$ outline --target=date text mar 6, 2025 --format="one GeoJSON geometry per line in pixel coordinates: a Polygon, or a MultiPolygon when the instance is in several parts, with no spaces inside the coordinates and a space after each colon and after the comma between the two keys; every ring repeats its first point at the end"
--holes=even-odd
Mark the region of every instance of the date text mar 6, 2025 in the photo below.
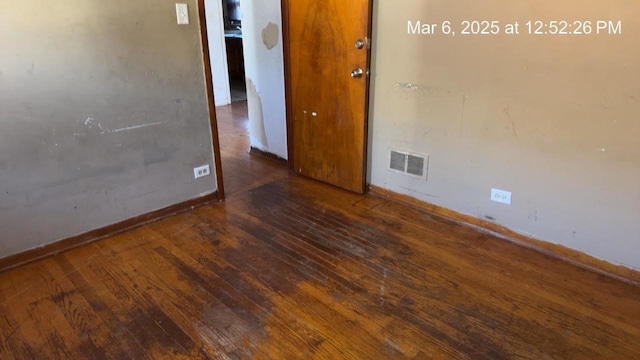
{"type": "Polygon", "coordinates": [[[407,24],[407,34],[412,35],[434,35],[461,36],[478,35],[482,36],[491,35],[558,35],[565,36],[574,35],[578,36],[601,35],[623,35],[623,22],[618,20],[554,20],[548,21],[534,20],[507,22],[502,22],[495,20],[465,20],[458,22],[446,20],[438,22],[424,22],[420,20],[415,21],[409,20],[407,24]]]}

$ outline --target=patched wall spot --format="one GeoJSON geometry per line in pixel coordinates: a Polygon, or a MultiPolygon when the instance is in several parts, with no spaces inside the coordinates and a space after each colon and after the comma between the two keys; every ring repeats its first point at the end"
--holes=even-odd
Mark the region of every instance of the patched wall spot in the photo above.
{"type": "Polygon", "coordinates": [[[262,100],[254,83],[251,78],[247,77],[246,80],[246,85],[248,101],[248,110],[250,122],[250,133],[252,138],[260,143],[258,147],[261,148],[268,149],[268,141],[264,121],[264,116],[262,100]]]}
{"type": "Polygon", "coordinates": [[[268,50],[272,49],[278,44],[279,34],[279,29],[277,25],[271,22],[269,22],[267,26],[262,30],[262,39],[264,44],[268,50]]]}

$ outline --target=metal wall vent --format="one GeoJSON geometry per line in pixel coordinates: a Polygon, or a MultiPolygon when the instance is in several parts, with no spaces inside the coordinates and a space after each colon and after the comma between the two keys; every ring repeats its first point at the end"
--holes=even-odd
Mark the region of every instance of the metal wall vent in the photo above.
{"type": "Polygon", "coordinates": [[[428,159],[427,155],[416,154],[397,150],[390,150],[389,161],[389,170],[424,179],[426,180],[427,176],[428,159]]]}
{"type": "Polygon", "coordinates": [[[390,166],[389,164],[390,169],[398,171],[404,172],[406,171],[406,167],[407,159],[408,155],[406,154],[391,150],[390,161],[390,166]]]}
{"type": "Polygon", "coordinates": [[[408,155],[407,164],[407,173],[421,177],[424,175],[425,169],[425,158],[423,157],[416,156],[412,155],[408,155]]]}

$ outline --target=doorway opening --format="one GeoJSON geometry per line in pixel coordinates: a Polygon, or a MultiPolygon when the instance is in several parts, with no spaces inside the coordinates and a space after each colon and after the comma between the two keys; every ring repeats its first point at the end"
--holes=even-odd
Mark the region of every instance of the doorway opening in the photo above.
{"type": "MultiPolygon", "coordinates": [[[[242,22],[242,9],[240,0],[222,0],[223,20],[224,28],[225,46],[227,59],[229,79],[230,99],[231,103],[241,102],[247,100],[245,77],[242,22]]],[[[245,0],[245,6],[250,5],[245,0]]]]}
{"type": "Polygon", "coordinates": [[[225,194],[228,196],[254,185],[262,179],[266,180],[286,174],[287,142],[284,79],[284,64],[282,42],[280,0],[204,0],[212,76],[222,172],[225,194]],[[265,33],[271,43],[267,47],[264,40],[265,33]],[[268,158],[266,163],[252,160],[268,158]],[[272,39],[274,27],[276,38],[272,39]]]}
{"type": "MultiPolygon", "coordinates": [[[[209,48],[214,90],[218,116],[224,111],[236,116],[240,110],[246,112],[246,120],[233,119],[230,129],[245,129],[243,136],[249,140],[250,153],[263,155],[289,165],[290,169],[299,174],[355,192],[364,193],[366,189],[366,170],[367,128],[371,16],[371,1],[359,0],[357,6],[350,3],[334,2],[323,3],[282,0],[201,0],[210,3],[206,16],[210,31],[209,48]],[[227,39],[241,39],[246,95],[246,101],[231,102],[229,79],[240,77],[229,70],[238,63],[230,60],[235,54],[227,54],[227,39]],[[358,21],[339,21],[340,26],[327,27],[336,16],[346,18],[356,11],[358,21]],[[286,22],[286,34],[283,35],[283,22],[286,22]],[[226,93],[218,89],[226,84],[226,93]],[[285,67],[285,52],[288,60],[285,67]]],[[[227,137],[224,126],[219,126],[220,140],[227,137]]]]}

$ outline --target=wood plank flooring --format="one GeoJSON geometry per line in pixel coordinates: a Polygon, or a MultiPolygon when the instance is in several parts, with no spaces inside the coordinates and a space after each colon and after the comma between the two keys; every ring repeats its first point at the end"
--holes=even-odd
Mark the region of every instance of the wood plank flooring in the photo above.
{"type": "MultiPolygon", "coordinates": [[[[249,156],[246,139],[236,139],[221,126],[225,179],[230,195],[226,202],[201,208],[0,274],[0,359],[438,359],[640,359],[640,288],[610,279],[432,215],[385,199],[351,194],[304,178],[289,176],[284,167],[271,160],[249,156]],[[239,144],[235,153],[225,141],[239,144]]],[[[226,126],[243,125],[243,105],[221,109],[228,112],[226,126]]]]}
{"type": "Polygon", "coordinates": [[[223,162],[222,166],[225,182],[225,193],[228,197],[243,191],[247,191],[259,185],[278,179],[287,177],[287,169],[276,161],[265,161],[260,157],[250,156],[249,126],[247,104],[246,102],[238,102],[230,105],[217,108],[217,115],[222,158],[223,162]]]}

